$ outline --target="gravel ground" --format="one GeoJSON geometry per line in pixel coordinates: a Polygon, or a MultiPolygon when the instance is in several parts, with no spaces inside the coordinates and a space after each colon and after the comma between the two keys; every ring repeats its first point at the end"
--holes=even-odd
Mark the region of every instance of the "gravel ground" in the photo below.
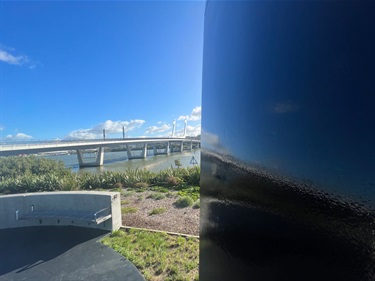
{"type": "Polygon", "coordinates": [[[122,208],[131,207],[136,208],[136,212],[132,213],[122,214],[122,224],[125,226],[142,228],[180,233],[194,235],[199,235],[199,208],[188,207],[182,208],[177,208],[174,204],[178,198],[177,192],[171,192],[170,196],[163,199],[157,200],[148,197],[152,194],[157,192],[151,191],[145,191],[143,192],[137,192],[125,194],[122,195],[122,208]],[[151,215],[149,214],[156,208],[165,208],[165,213],[151,215]]]}

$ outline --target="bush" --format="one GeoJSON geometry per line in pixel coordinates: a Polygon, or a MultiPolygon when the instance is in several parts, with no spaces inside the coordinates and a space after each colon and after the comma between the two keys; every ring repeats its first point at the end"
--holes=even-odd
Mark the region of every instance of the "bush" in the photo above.
{"type": "Polygon", "coordinates": [[[62,184],[60,178],[54,174],[38,175],[27,174],[25,175],[20,175],[14,178],[8,178],[0,180],[0,193],[7,194],[23,193],[32,192],[37,192],[50,191],[61,190],[62,184]]]}
{"type": "Polygon", "coordinates": [[[136,183],[142,182],[145,183],[150,184],[152,179],[154,175],[153,173],[145,169],[137,169],[133,170],[131,169],[127,169],[122,173],[121,174],[121,181],[125,187],[134,187],[136,183]]]}
{"type": "Polygon", "coordinates": [[[178,195],[181,196],[187,196],[191,197],[194,201],[198,200],[200,197],[200,188],[199,186],[196,186],[192,187],[185,187],[178,192],[178,195]]]}
{"type": "Polygon", "coordinates": [[[167,210],[164,208],[156,208],[152,210],[149,214],[150,216],[153,215],[161,214],[165,212],[167,210]]]}
{"type": "Polygon", "coordinates": [[[32,156],[22,157],[17,156],[13,157],[0,157],[0,178],[12,178],[16,177],[20,175],[30,174],[35,175],[43,175],[53,173],[57,176],[64,176],[69,175],[72,173],[70,169],[66,168],[62,161],[57,161],[40,157],[32,156]]]}
{"type": "Polygon", "coordinates": [[[179,208],[183,208],[191,206],[194,204],[194,200],[191,197],[187,196],[183,196],[181,197],[175,202],[175,206],[179,208]]]}
{"type": "Polygon", "coordinates": [[[77,175],[75,174],[74,174],[67,176],[63,177],[60,181],[60,187],[62,191],[71,191],[79,189],[79,184],[77,179],[77,175]]]}
{"type": "Polygon", "coordinates": [[[166,196],[162,193],[154,193],[150,195],[147,197],[155,200],[160,200],[166,198],[166,196]]]}
{"type": "Polygon", "coordinates": [[[194,166],[196,167],[190,167],[186,169],[186,173],[183,178],[184,182],[189,185],[193,185],[198,186],[200,185],[200,167],[198,166],[194,166]]]}
{"type": "Polygon", "coordinates": [[[111,190],[116,187],[120,192],[123,188],[132,187],[136,187],[135,191],[142,191],[149,189],[160,192],[167,192],[172,189],[182,191],[179,195],[183,196],[188,195],[195,201],[199,198],[199,191],[195,187],[190,191],[184,191],[192,185],[199,185],[200,171],[199,167],[172,169],[171,168],[155,173],[142,169],[126,169],[123,173],[105,171],[101,174],[82,173],[78,175],[65,167],[63,162],[35,156],[30,156],[26,157],[0,157],[0,193],[5,194],[46,191],[65,190],[75,190],[79,189],[90,190],[111,190]]]}
{"type": "Polygon", "coordinates": [[[137,182],[139,183],[135,183],[134,187],[137,188],[145,189],[146,188],[149,186],[148,183],[142,182],[137,182]]]}
{"type": "Polygon", "coordinates": [[[132,207],[130,206],[128,207],[124,207],[121,209],[122,213],[122,214],[126,214],[133,213],[137,212],[137,208],[136,207],[132,207]]]}
{"type": "Polygon", "coordinates": [[[173,187],[177,186],[182,183],[182,180],[180,178],[172,176],[171,176],[167,178],[167,182],[168,186],[173,187]]]}

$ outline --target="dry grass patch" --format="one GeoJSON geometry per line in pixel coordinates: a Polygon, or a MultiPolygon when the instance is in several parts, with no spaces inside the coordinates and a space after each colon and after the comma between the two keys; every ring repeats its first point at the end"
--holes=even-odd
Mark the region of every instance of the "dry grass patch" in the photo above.
{"type": "Polygon", "coordinates": [[[121,209],[122,213],[123,214],[136,213],[138,209],[135,207],[130,206],[128,207],[124,207],[121,209]]]}
{"type": "Polygon", "coordinates": [[[149,215],[156,215],[164,213],[166,210],[166,208],[154,208],[150,213],[149,215]]]}

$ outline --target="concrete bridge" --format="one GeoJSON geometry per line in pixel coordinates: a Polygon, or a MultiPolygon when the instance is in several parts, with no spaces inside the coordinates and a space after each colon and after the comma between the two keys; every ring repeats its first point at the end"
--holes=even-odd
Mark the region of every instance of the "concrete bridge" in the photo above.
{"type": "Polygon", "coordinates": [[[104,161],[104,148],[110,148],[122,146],[126,148],[128,159],[137,159],[146,158],[148,149],[152,148],[154,155],[164,154],[168,154],[172,152],[182,152],[185,150],[191,150],[194,148],[200,148],[200,140],[196,140],[184,138],[134,138],[130,139],[93,140],[77,141],[61,141],[38,143],[12,144],[0,145],[0,156],[6,156],[30,154],[34,154],[46,152],[55,152],[76,150],[79,164],[80,167],[85,167],[102,166],[104,161]],[[86,149],[96,149],[96,158],[94,162],[88,162],[83,155],[86,149]]]}

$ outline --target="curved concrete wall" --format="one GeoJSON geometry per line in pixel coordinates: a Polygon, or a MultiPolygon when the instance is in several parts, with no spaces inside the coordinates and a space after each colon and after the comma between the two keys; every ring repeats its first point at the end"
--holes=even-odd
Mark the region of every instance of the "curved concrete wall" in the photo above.
{"type": "Polygon", "coordinates": [[[32,193],[19,194],[0,196],[0,229],[9,228],[43,225],[70,225],[105,229],[112,231],[120,228],[121,224],[121,212],[120,193],[116,192],[101,192],[81,191],[79,192],[54,192],[32,193]],[[92,223],[76,220],[72,223],[72,219],[43,219],[41,223],[38,219],[26,220],[16,220],[16,211],[24,212],[29,211],[32,205],[34,205],[35,210],[45,210],[86,211],[95,212],[110,207],[111,209],[112,218],[97,225],[92,223]]]}

